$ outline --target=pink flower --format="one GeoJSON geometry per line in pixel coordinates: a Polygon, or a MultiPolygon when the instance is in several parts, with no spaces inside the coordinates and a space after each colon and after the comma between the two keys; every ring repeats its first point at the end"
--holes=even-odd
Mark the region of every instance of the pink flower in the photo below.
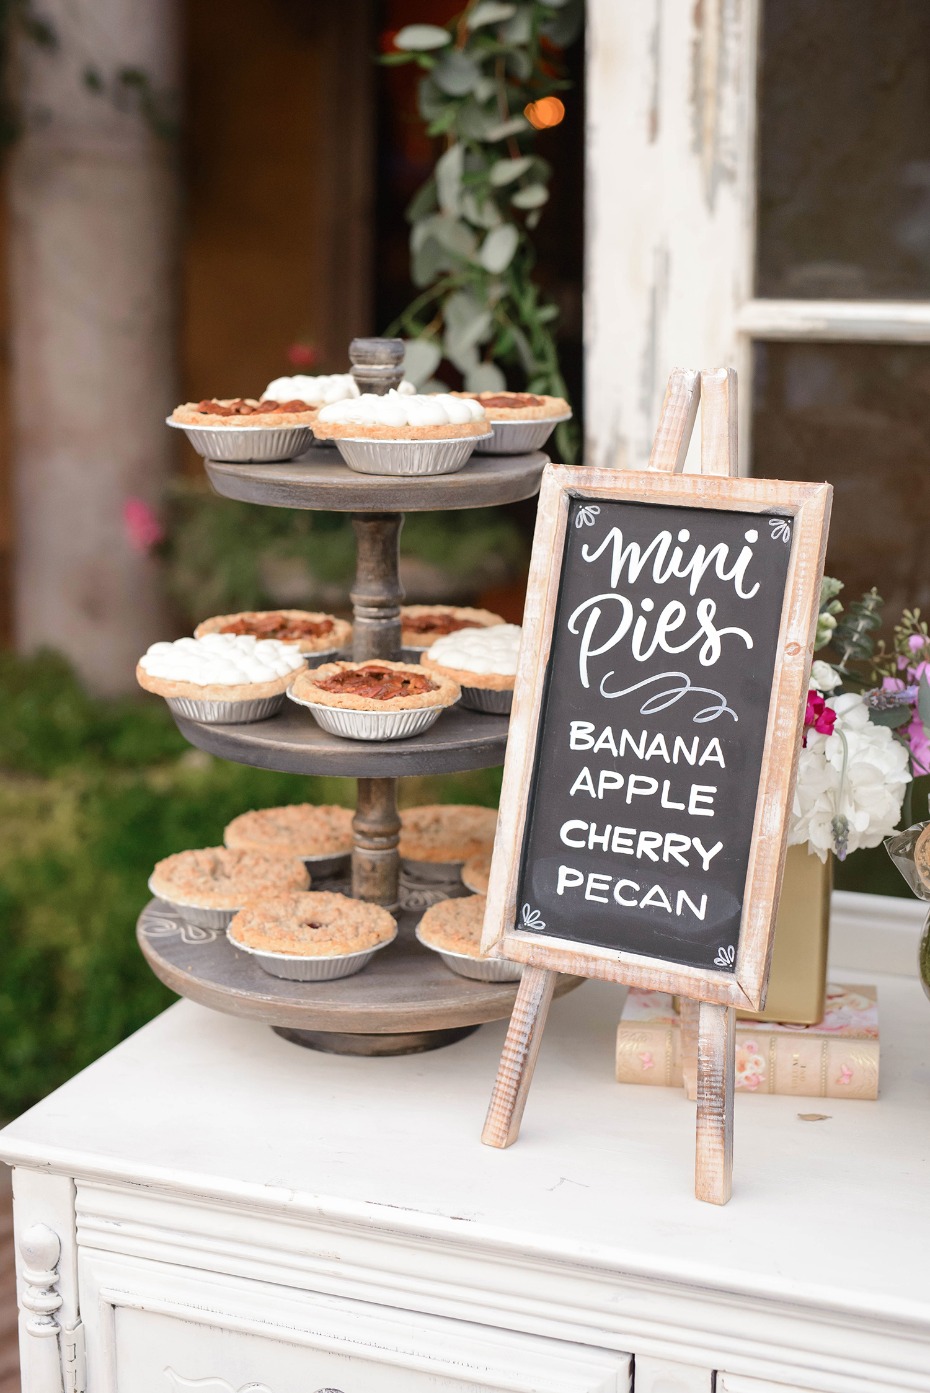
{"type": "Polygon", "coordinates": [[[644,1051],[638,1055],[644,1071],[654,1067],[654,1061],[653,1056],[649,1051],[644,1051]]]}
{"type": "Polygon", "coordinates": [[[312,345],[301,341],[296,341],[290,345],[287,351],[287,359],[293,367],[308,368],[314,367],[319,363],[321,355],[319,349],[312,345]]]}
{"type": "Polygon", "coordinates": [[[846,1064],[842,1064],[840,1070],[840,1075],[837,1081],[837,1085],[849,1085],[853,1079],[853,1070],[846,1064]]]}
{"type": "Polygon", "coordinates": [[[123,523],[125,533],[131,547],[138,552],[147,552],[164,540],[165,534],[163,526],[151,506],[143,499],[136,497],[130,497],[125,500],[123,508],[123,523]]]}
{"type": "Polygon", "coordinates": [[[900,692],[908,690],[913,694],[914,704],[911,718],[907,725],[900,727],[897,733],[909,747],[913,777],[930,773],[930,735],[919,714],[916,705],[917,688],[922,676],[930,680],[928,673],[930,666],[927,662],[922,662],[913,668],[907,667],[908,682],[899,678],[885,677],[882,683],[882,689],[889,692],[900,692]]]}
{"type": "MultiPolygon", "coordinates": [[[[827,705],[823,696],[814,691],[809,691],[807,697],[807,704],[804,723],[805,730],[812,729],[819,733],[829,736],[833,731],[836,720],[836,711],[827,705]]],[[[802,742],[806,746],[806,733],[802,742]]]]}

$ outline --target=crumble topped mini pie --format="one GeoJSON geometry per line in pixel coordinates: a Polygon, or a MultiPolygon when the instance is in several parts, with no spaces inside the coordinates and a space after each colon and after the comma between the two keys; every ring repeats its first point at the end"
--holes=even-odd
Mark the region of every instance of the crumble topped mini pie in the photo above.
{"type": "Polygon", "coordinates": [[[461,879],[466,888],[477,894],[486,895],[488,888],[491,863],[491,851],[480,853],[466,861],[462,868],[461,879]]]}
{"type": "Polygon", "coordinates": [[[318,410],[317,406],[300,399],[282,401],[238,398],[234,399],[204,399],[197,403],[191,402],[176,407],[169,419],[175,423],[190,427],[218,426],[239,428],[252,427],[312,426],[318,410]]]}
{"type": "Polygon", "coordinates": [[[352,851],[352,811],[336,805],[315,805],[304,803],[249,811],[233,819],[224,830],[224,841],[228,848],[302,858],[314,858],[347,855],[352,851]]]}
{"type": "Polygon", "coordinates": [[[255,951],[299,957],[341,957],[376,948],[396,937],[397,927],[393,916],[382,907],[332,892],[311,892],[273,895],[241,910],[229,924],[228,937],[233,943],[255,951]]]}
{"type": "Polygon", "coordinates": [[[459,697],[459,688],[455,682],[441,674],[431,675],[416,665],[378,659],[359,663],[343,661],[330,663],[300,674],[292,684],[290,691],[295,698],[321,705],[360,711],[409,710],[427,707],[443,707],[453,704],[459,697]]]}
{"type": "Polygon", "coordinates": [[[483,407],[476,401],[446,393],[430,395],[406,395],[393,390],[382,396],[366,393],[353,400],[336,403],[320,409],[316,433],[337,440],[450,440],[459,437],[481,437],[488,433],[487,418],[483,407]]]}
{"type": "Polygon", "coordinates": [[[566,399],[544,395],[514,392],[494,392],[487,391],[478,393],[452,393],[454,395],[480,402],[490,423],[524,420],[545,420],[571,413],[566,399]]]}
{"type": "Polygon", "coordinates": [[[248,701],[284,693],[297,670],[305,668],[305,661],[294,645],[242,635],[212,633],[200,638],[188,638],[152,644],[136,667],[136,679],[143,688],[167,698],[186,698],[198,700],[248,701]]]}
{"type": "Polygon", "coordinates": [[[211,633],[250,635],[262,640],[273,640],[290,645],[295,645],[301,653],[331,652],[342,648],[351,640],[352,628],[351,624],[330,614],[292,609],[281,609],[269,611],[248,611],[212,617],[201,622],[194,631],[194,638],[200,638],[211,633]]]}
{"type": "Polygon", "coordinates": [[[427,649],[439,638],[464,629],[487,627],[504,624],[502,617],[484,609],[437,604],[401,606],[401,643],[406,648],[427,649]]]}
{"type": "Polygon", "coordinates": [[[412,862],[444,863],[459,865],[478,853],[490,851],[493,845],[498,815],[496,810],[474,805],[425,805],[402,811],[399,853],[404,860],[412,862]]]}
{"type": "Polygon", "coordinates": [[[483,894],[444,900],[426,910],[419,923],[418,936],[425,944],[438,950],[478,958],[483,957],[480,946],[487,899],[483,894]]]}
{"type": "Polygon", "coordinates": [[[310,883],[310,877],[301,859],[219,847],[182,851],[156,863],[149,880],[149,887],[154,895],[182,909],[217,911],[228,915],[242,908],[249,900],[288,891],[306,890],[310,883]]]}
{"type": "Polygon", "coordinates": [[[465,629],[438,639],[423,656],[422,666],[431,673],[440,673],[469,688],[482,688],[493,691],[512,691],[514,686],[518,654],[522,630],[520,626],[502,623],[491,627],[465,629]]]}

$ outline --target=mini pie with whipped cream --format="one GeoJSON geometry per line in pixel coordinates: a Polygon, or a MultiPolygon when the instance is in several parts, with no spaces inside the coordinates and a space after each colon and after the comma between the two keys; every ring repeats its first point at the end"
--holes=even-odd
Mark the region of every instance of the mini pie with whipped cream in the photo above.
{"type": "MultiPolygon", "coordinates": [[[[351,373],[344,374],[283,376],[275,379],[268,385],[262,395],[263,400],[286,402],[295,399],[299,399],[317,408],[340,401],[358,398],[361,394],[351,373]]],[[[400,394],[411,395],[416,393],[416,386],[411,382],[403,380],[397,389],[400,394]]]]}
{"type": "Polygon", "coordinates": [[[305,660],[294,644],[258,639],[251,635],[211,633],[199,638],[188,638],[153,644],[138,662],[135,675],[140,686],[166,698],[185,698],[197,700],[248,701],[284,693],[298,670],[306,670],[305,660]]]}
{"type": "Polygon", "coordinates": [[[387,943],[396,936],[397,928],[395,918],[383,907],[332,892],[310,892],[273,895],[244,907],[231,921],[228,930],[229,941],[257,951],[301,957],[337,957],[365,951],[387,943]]]}
{"type": "Polygon", "coordinates": [[[429,946],[443,952],[454,953],[476,958],[482,958],[481,941],[487,898],[481,894],[443,900],[427,909],[419,922],[417,933],[419,938],[429,946]]]}
{"type": "Polygon", "coordinates": [[[224,838],[225,845],[232,849],[303,858],[313,858],[346,855],[352,851],[352,812],[342,806],[301,804],[251,810],[236,817],[225,827],[224,838]]]}
{"type": "Polygon", "coordinates": [[[401,642],[404,647],[427,649],[439,638],[464,629],[488,627],[505,623],[502,617],[485,609],[441,604],[425,605],[400,606],[401,642]]]}
{"type": "Polygon", "coordinates": [[[399,853],[404,860],[434,863],[460,864],[480,853],[490,853],[494,840],[498,815],[497,810],[475,805],[444,804],[440,805],[424,805],[402,811],[399,853]]]}
{"type": "Polygon", "coordinates": [[[330,663],[302,672],[290,687],[290,694],[300,701],[358,711],[404,710],[453,705],[461,695],[458,684],[443,674],[427,674],[421,666],[380,659],[372,659],[360,663],[344,661],[330,663]]]}
{"type": "Polygon", "coordinates": [[[198,402],[189,402],[176,407],[169,419],[175,423],[190,427],[255,427],[312,426],[319,407],[302,399],[281,400],[236,398],[232,399],[204,399],[198,402]]]}
{"type": "Polygon", "coordinates": [[[172,904],[210,910],[237,911],[252,899],[285,892],[306,890],[310,883],[310,876],[302,861],[295,856],[272,855],[223,847],[212,847],[180,852],[158,861],[150,876],[149,887],[154,895],[172,904]]]}
{"type": "Polygon", "coordinates": [[[315,428],[318,435],[338,440],[449,440],[457,438],[480,437],[488,434],[488,423],[484,409],[477,401],[447,393],[428,395],[406,395],[393,390],[385,395],[364,394],[355,399],[326,406],[320,410],[315,428]]]}
{"type": "Polygon", "coordinates": [[[199,638],[212,633],[239,635],[251,635],[260,640],[273,640],[290,645],[295,645],[300,653],[329,652],[343,648],[351,638],[352,624],[328,613],[307,611],[296,609],[280,609],[269,611],[248,611],[211,617],[199,623],[194,632],[194,637],[199,638]]]}
{"type": "Polygon", "coordinates": [[[490,423],[526,420],[543,420],[571,413],[568,402],[562,398],[529,393],[484,391],[477,393],[452,393],[459,396],[479,402],[483,408],[490,423]]]}
{"type": "Polygon", "coordinates": [[[468,859],[462,867],[461,878],[464,885],[475,894],[486,895],[488,888],[492,853],[486,850],[468,859]]]}
{"type": "Polygon", "coordinates": [[[481,688],[493,691],[506,691],[514,688],[518,652],[522,630],[520,626],[502,623],[491,627],[461,630],[438,639],[422,657],[422,666],[431,674],[447,676],[463,687],[481,688]]]}

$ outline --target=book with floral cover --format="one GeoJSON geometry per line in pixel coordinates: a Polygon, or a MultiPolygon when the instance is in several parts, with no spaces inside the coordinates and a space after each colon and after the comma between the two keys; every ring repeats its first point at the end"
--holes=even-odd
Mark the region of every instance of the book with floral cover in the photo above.
{"type": "MultiPolygon", "coordinates": [[[[816,1025],[801,1026],[762,1021],[736,1021],[736,1091],[818,1097],[874,1099],[878,1096],[879,1068],[879,1038],[877,989],[873,986],[830,985],[827,990],[827,1005],[823,1020],[816,1025]]],[[[629,992],[617,1033],[616,1075],[618,1082],[678,1086],[683,1084],[680,1021],[669,994],[632,988],[629,992]]]]}

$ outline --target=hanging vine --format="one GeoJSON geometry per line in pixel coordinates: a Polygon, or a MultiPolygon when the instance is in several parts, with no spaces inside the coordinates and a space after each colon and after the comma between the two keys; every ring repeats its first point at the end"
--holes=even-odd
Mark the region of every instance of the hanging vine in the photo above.
{"type": "MultiPolygon", "coordinates": [[[[389,330],[408,339],[407,373],[420,384],[427,383],[445,359],[462,374],[467,391],[500,390],[506,386],[505,370],[520,373],[528,391],[566,397],[554,332],[559,308],[543,296],[534,278],[535,252],[531,236],[549,198],[550,164],[535,151],[538,134],[560,109],[556,93],[570,86],[560,62],[561,50],[578,36],[583,18],[583,0],[474,0],[446,27],[416,23],[399,30],[385,63],[416,63],[424,74],[419,83],[419,110],[430,135],[441,138],[445,146],[430,177],[409,203],[411,277],[420,292],[389,330]]],[[[561,426],[557,439],[563,459],[573,460],[577,447],[575,433],[561,426]]]]}

